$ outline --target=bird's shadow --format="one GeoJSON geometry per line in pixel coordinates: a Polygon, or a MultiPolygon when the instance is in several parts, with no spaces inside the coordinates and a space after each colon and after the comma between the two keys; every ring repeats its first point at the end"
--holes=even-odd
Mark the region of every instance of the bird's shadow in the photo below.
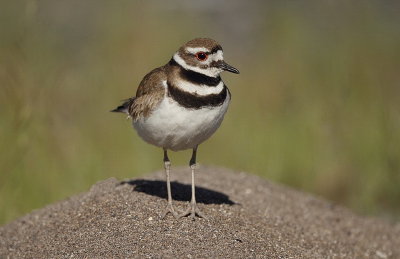
{"type": "MultiPolygon", "coordinates": [[[[120,184],[128,184],[133,186],[133,191],[140,192],[166,199],[167,198],[166,181],[154,180],[137,179],[137,180],[122,181],[120,184]]],[[[196,187],[196,199],[197,203],[210,204],[225,204],[232,205],[237,204],[228,198],[230,197],[223,193],[205,188],[201,187],[196,187]]],[[[173,200],[182,201],[190,201],[191,197],[191,185],[179,183],[174,181],[175,182],[171,182],[171,188],[172,196],[173,200]]]]}

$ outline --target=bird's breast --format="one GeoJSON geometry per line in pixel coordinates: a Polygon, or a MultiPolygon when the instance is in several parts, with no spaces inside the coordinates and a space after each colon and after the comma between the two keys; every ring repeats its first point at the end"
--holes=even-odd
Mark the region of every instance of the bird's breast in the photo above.
{"type": "MultiPolygon", "coordinates": [[[[181,99],[176,99],[173,94],[166,92],[165,97],[158,107],[153,111],[151,115],[146,118],[141,118],[133,123],[134,128],[136,129],[140,137],[151,144],[168,149],[175,150],[182,150],[192,148],[198,145],[210,137],[218,128],[221,124],[230,102],[230,93],[224,85],[225,97],[218,105],[205,105],[207,100],[203,99],[194,107],[187,105],[190,99],[185,99],[183,106],[181,99]]],[[[217,101],[212,101],[213,104],[217,101]]],[[[200,97],[207,97],[208,95],[200,97]]]]}

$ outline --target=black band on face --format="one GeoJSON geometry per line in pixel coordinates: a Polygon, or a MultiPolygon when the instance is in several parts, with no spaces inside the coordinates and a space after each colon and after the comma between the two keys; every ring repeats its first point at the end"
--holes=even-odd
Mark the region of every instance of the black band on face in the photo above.
{"type": "Polygon", "coordinates": [[[216,77],[211,77],[191,70],[187,70],[180,65],[172,58],[169,63],[170,65],[174,66],[178,66],[180,69],[179,76],[180,74],[181,78],[185,80],[194,84],[210,86],[208,87],[214,87],[218,85],[221,81],[221,77],[219,75],[216,77]]]}
{"type": "Polygon", "coordinates": [[[182,69],[181,68],[180,73],[181,78],[192,83],[200,85],[205,85],[210,87],[214,87],[218,85],[221,81],[221,80],[220,76],[214,77],[210,77],[200,73],[189,70],[182,69]]]}
{"type": "Polygon", "coordinates": [[[194,84],[201,85],[205,85],[210,87],[214,87],[218,85],[221,81],[221,80],[220,76],[215,77],[211,77],[191,70],[187,70],[180,65],[172,58],[169,63],[171,65],[175,66],[179,66],[180,70],[179,74],[181,77],[183,79],[194,84]]]}
{"type": "Polygon", "coordinates": [[[222,50],[222,47],[220,45],[216,45],[218,46],[213,47],[211,51],[211,53],[215,53],[219,50],[223,51],[222,50]]]}

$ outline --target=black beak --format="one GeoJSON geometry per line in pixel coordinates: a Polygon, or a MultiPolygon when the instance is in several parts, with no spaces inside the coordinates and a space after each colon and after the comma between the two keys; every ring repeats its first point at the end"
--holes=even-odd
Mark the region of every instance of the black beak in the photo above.
{"type": "Polygon", "coordinates": [[[237,74],[241,73],[239,71],[239,70],[228,64],[223,61],[219,64],[219,66],[218,67],[226,71],[231,72],[237,74]]]}

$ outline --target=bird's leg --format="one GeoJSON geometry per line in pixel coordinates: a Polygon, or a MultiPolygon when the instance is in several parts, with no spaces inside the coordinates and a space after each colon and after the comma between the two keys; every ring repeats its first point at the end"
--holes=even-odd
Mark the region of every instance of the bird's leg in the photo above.
{"type": "Polygon", "coordinates": [[[195,190],[195,183],[194,179],[195,177],[196,161],[197,145],[193,150],[192,156],[190,162],[190,164],[192,179],[191,187],[192,193],[191,201],[186,211],[179,216],[180,217],[184,217],[189,215],[194,221],[196,214],[200,217],[202,218],[206,218],[203,213],[199,210],[196,203],[195,190]]]}
{"type": "Polygon", "coordinates": [[[167,154],[167,150],[165,148],[164,151],[164,167],[166,175],[167,191],[168,200],[168,204],[166,209],[161,218],[163,219],[169,213],[170,213],[176,218],[178,218],[178,214],[175,211],[172,204],[172,198],[170,180],[170,168],[171,164],[167,154]]]}

